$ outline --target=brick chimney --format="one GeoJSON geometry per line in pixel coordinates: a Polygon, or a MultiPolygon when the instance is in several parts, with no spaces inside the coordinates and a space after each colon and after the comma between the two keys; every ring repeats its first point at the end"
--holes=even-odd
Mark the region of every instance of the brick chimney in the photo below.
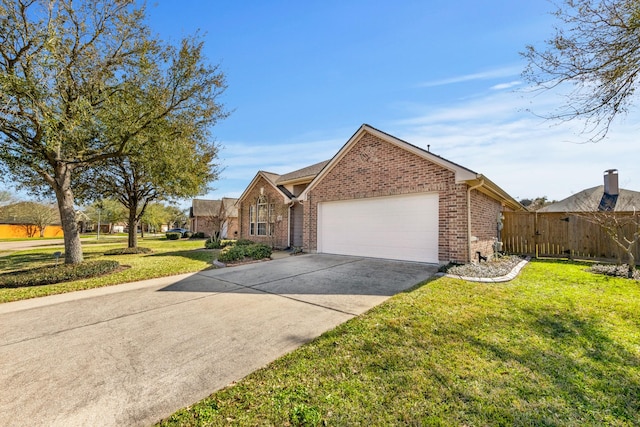
{"type": "Polygon", "coordinates": [[[618,173],[618,169],[609,169],[604,172],[604,193],[611,196],[616,196],[619,194],[618,173]]]}

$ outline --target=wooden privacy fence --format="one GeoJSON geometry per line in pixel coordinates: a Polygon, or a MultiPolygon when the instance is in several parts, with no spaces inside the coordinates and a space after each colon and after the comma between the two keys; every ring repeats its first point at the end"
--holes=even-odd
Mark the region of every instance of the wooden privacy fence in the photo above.
{"type": "MultiPolygon", "coordinates": [[[[504,225],[501,237],[504,252],[539,257],[554,257],[595,259],[627,262],[627,257],[624,250],[620,249],[603,228],[589,217],[592,213],[586,214],[522,212],[504,212],[504,225]]],[[[631,219],[635,217],[635,221],[626,221],[620,230],[628,239],[633,239],[633,234],[640,223],[640,216],[623,213],[615,214],[608,212],[601,215],[617,215],[621,218],[631,219]]],[[[640,251],[637,244],[633,248],[636,262],[640,259],[640,251]]]]}

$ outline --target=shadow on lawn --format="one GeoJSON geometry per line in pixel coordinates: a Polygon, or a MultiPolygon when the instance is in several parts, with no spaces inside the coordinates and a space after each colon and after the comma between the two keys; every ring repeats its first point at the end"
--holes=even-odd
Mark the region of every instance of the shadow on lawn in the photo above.
{"type": "MultiPolygon", "coordinates": [[[[525,375],[524,381],[510,383],[519,398],[532,404],[532,412],[526,413],[526,418],[533,424],[553,425],[564,419],[583,419],[586,424],[633,423],[640,418],[640,355],[631,352],[609,336],[602,321],[596,318],[582,318],[570,312],[559,312],[550,306],[534,310],[523,310],[527,320],[520,333],[530,330],[531,334],[523,345],[517,348],[510,341],[502,345],[494,340],[486,340],[473,336],[466,336],[467,341],[489,353],[507,367],[508,377],[520,378],[525,375]]],[[[502,414],[508,417],[513,418],[513,414],[502,414]]]]}
{"type": "MultiPolygon", "coordinates": [[[[0,258],[0,272],[23,270],[50,264],[55,264],[55,259],[52,252],[50,253],[36,252],[16,255],[12,254],[6,257],[0,258]]],[[[61,258],[60,262],[65,261],[61,258]]]]}
{"type": "Polygon", "coordinates": [[[220,250],[200,249],[193,249],[189,250],[185,250],[169,252],[153,253],[144,256],[153,257],[182,257],[198,261],[205,261],[211,263],[219,251],[220,250]]]}

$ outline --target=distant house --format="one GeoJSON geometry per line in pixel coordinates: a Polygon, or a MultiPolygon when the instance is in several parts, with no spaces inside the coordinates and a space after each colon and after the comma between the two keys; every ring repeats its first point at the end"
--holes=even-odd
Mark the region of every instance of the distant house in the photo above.
{"type": "Polygon", "coordinates": [[[55,205],[45,205],[34,202],[19,202],[14,204],[0,207],[0,238],[15,238],[46,237],[64,237],[58,210],[55,205]]]}
{"type": "Polygon", "coordinates": [[[562,200],[553,203],[538,210],[538,212],[559,212],[563,213],[580,212],[640,212],[640,192],[629,190],[619,188],[619,178],[617,169],[612,169],[604,171],[604,181],[603,185],[598,186],[586,189],[562,200]]]}
{"type": "Polygon", "coordinates": [[[193,199],[190,211],[190,216],[191,232],[195,233],[202,232],[205,236],[209,237],[215,232],[219,232],[222,238],[236,238],[238,235],[238,213],[236,205],[237,199],[231,198],[223,198],[219,200],[193,199]]]}
{"type": "Polygon", "coordinates": [[[221,229],[221,238],[233,239],[238,238],[238,215],[237,198],[229,198],[223,197],[221,201],[221,212],[223,215],[223,219],[221,229]]]}
{"type": "Polygon", "coordinates": [[[470,261],[479,253],[486,256],[491,254],[498,235],[498,223],[503,211],[524,210],[523,206],[486,177],[407,142],[364,124],[331,159],[282,175],[264,171],[258,172],[238,200],[239,233],[241,237],[283,248],[298,247],[307,252],[338,254],[437,263],[470,261]]]}

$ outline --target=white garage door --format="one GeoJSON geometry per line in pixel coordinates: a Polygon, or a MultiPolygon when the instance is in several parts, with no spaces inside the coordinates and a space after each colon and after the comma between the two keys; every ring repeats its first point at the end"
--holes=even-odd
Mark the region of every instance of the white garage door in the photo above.
{"type": "Polygon", "coordinates": [[[345,201],[323,202],[318,204],[318,252],[415,261],[438,263],[438,195],[433,193],[425,194],[419,194],[361,199],[345,201]]]}

